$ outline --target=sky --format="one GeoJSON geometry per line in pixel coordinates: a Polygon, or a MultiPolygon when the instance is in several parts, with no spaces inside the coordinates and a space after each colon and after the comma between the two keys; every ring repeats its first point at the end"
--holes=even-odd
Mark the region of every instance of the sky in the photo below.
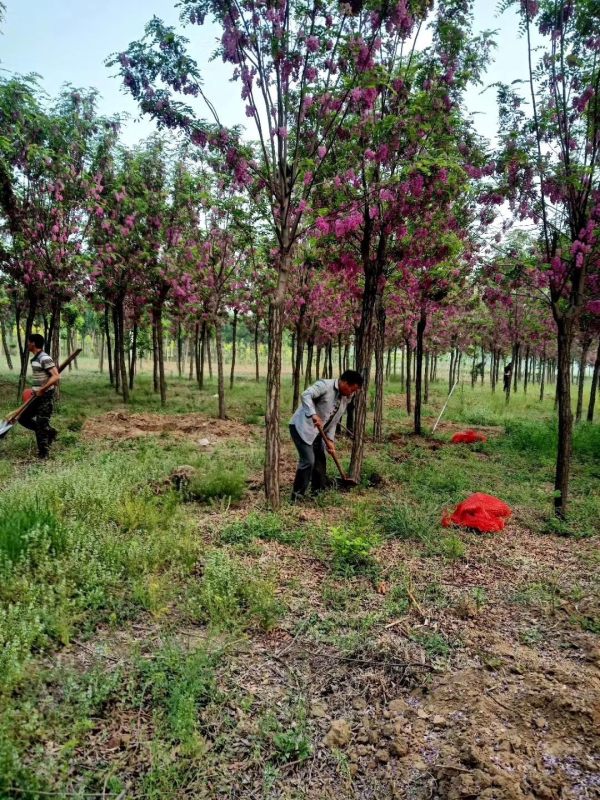
{"type": "MultiPolygon", "coordinates": [[[[137,105],[122,89],[121,83],[104,62],[112,52],[124,50],[131,41],[140,38],[145,24],[154,14],[170,24],[177,24],[178,14],[174,0],[5,0],[7,12],[0,40],[0,68],[4,73],[39,74],[41,87],[51,96],[55,96],[66,82],[81,88],[95,87],[100,93],[99,112],[106,115],[125,113],[129,116],[123,127],[122,140],[130,146],[154,131],[153,123],[146,119],[140,119],[137,105]]],[[[231,83],[231,66],[210,58],[216,47],[218,29],[210,23],[204,26],[186,29],[185,34],[191,41],[191,52],[201,67],[205,92],[217,108],[221,122],[226,125],[247,123],[239,93],[239,84],[231,83]]],[[[493,0],[475,0],[475,30],[497,30],[497,47],[484,80],[486,85],[498,81],[508,82],[525,77],[527,68],[525,44],[518,31],[515,13],[511,11],[498,17],[493,0]]],[[[497,122],[494,89],[482,93],[483,87],[474,87],[467,93],[466,102],[480,133],[492,140],[497,122]]]]}

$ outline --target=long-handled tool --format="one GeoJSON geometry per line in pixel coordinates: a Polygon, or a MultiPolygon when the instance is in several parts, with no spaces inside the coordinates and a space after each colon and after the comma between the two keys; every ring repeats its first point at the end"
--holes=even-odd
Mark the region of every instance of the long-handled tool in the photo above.
{"type": "MultiPolygon", "coordinates": [[[[21,416],[25,411],[35,400],[39,396],[34,393],[19,408],[14,411],[4,420],[0,422],[0,439],[4,438],[12,428],[18,421],[21,416]]],[[[58,368],[59,373],[66,369],[70,363],[76,359],[82,351],[81,348],[73,352],[58,368]]]]}
{"type": "MultiPolygon", "coordinates": [[[[342,466],[335,451],[331,452],[330,453],[337,467],[341,477],[342,482],[341,484],[342,488],[352,488],[358,486],[358,481],[348,476],[342,466]]],[[[321,423],[315,423],[318,430],[325,443],[329,440],[321,423]]]]}
{"type": "Polygon", "coordinates": [[[459,380],[456,380],[448,396],[432,430],[432,434],[434,433],[448,404],[454,390],[459,380]]]}

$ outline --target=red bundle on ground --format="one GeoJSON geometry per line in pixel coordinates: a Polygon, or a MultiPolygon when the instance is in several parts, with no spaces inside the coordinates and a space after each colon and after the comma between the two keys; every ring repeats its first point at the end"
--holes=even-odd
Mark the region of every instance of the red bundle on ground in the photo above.
{"type": "Polygon", "coordinates": [[[487,438],[486,436],[473,430],[467,430],[467,431],[454,434],[451,439],[451,443],[463,443],[486,442],[487,438]]]}
{"type": "Polygon", "coordinates": [[[511,516],[512,512],[509,506],[496,497],[482,493],[475,493],[457,506],[453,514],[442,518],[442,524],[447,527],[453,524],[478,530],[484,532],[498,532],[504,528],[506,519],[511,516]]]}

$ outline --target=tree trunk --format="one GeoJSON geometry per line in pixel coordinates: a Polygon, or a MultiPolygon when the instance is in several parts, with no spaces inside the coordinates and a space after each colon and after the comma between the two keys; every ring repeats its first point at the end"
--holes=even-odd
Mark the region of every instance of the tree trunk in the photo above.
{"type": "Polygon", "coordinates": [[[113,349],[114,357],[114,387],[117,394],[121,394],[121,379],[120,356],[121,349],[119,323],[118,318],[118,306],[116,301],[112,308],[112,316],[114,339],[114,345],[113,349]]]}
{"type": "Polygon", "coordinates": [[[540,392],[539,399],[541,403],[544,399],[545,381],[546,372],[545,365],[545,356],[546,358],[545,350],[545,346],[544,348],[541,360],[540,379],[540,392]]]}
{"type": "Polygon", "coordinates": [[[195,363],[196,379],[199,389],[202,389],[201,382],[202,377],[201,372],[201,326],[199,321],[196,321],[194,331],[194,353],[195,363]]]}
{"type": "Polygon", "coordinates": [[[314,343],[312,339],[308,340],[307,355],[307,363],[306,368],[304,385],[304,389],[307,389],[311,385],[312,381],[312,363],[313,359],[314,343]]]}
{"type": "Polygon", "coordinates": [[[133,391],[134,379],[136,371],[137,351],[138,324],[135,320],[133,328],[132,342],[130,354],[129,371],[129,389],[133,391]]]}
{"type": "Polygon", "coordinates": [[[316,355],[316,361],[315,372],[317,381],[320,377],[325,377],[324,375],[322,376],[320,374],[321,348],[320,346],[317,346],[316,355]]]}
{"type": "Polygon", "coordinates": [[[348,342],[344,347],[343,367],[343,371],[345,371],[349,369],[350,358],[349,359],[350,351],[350,346],[348,342]]]}
{"type": "Polygon", "coordinates": [[[295,360],[293,374],[293,388],[292,413],[295,411],[299,403],[300,391],[301,367],[304,345],[304,343],[300,331],[300,325],[298,325],[298,330],[296,340],[296,347],[295,360]]]}
{"type": "Polygon", "coordinates": [[[109,374],[109,381],[111,386],[114,385],[115,379],[115,371],[113,365],[113,348],[111,342],[110,330],[109,311],[108,305],[105,305],[104,314],[104,326],[106,345],[109,374]]]}
{"type": "Polygon", "coordinates": [[[257,318],[254,333],[254,342],[255,364],[255,378],[256,382],[260,382],[259,365],[259,323],[257,318]]]}
{"type": "Polygon", "coordinates": [[[449,392],[451,391],[454,384],[454,368],[455,352],[452,346],[450,355],[449,378],[449,392]]]}
{"type": "Polygon", "coordinates": [[[529,352],[530,354],[529,346],[527,346],[525,354],[524,375],[524,394],[527,394],[528,383],[529,379],[529,352]]]}
{"type": "Polygon", "coordinates": [[[483,345],[481,348],[481,369],[480,382],[482,387],[484,384],[485,374],[486,356],[485,351],[483,345]]]}
{"type": "Polygon", "coordinates": [[[269,308],[268,333],[268,361],[267,370],[265,451],[264,480],[266,500],[271,509],[276,510],[280,505],[280,488],[279,484],[280,468],[280,399],[281,357],[283,334],[283,304],[278,297],[271,301],[269,308]]]}
{"type": "Polygon", "coordinates": [[[426,405],[429,400],[430,364],[430,356],[429,351],[425,351],[425,358],[424,377],[425,375],[424,384],[424,396],[423,401],[426,405]]]}
{"type": "Polygon", "coordinates": [[[165,406],[167,399],[167,388],[165,376],[165,362],[163,320],[162,316],[163,312],[164,303],[166,296],[166,291],[160,291],[158,298],[153,310],[153,316],[156,329],[156,345],[158,368],[158,387],[160,394],[161,406],[165,406]]]}
{"type": "Polygon", "coordinates": [[[591,389],[587,413],[587,422],[593,422],[595,405],[596,396],[599,384],[600,366],[600,339],[599,341],[594,366],[591,389]]]}
{"type": "Polygon", "coordinates": [[[215,320],[215,341],[217,364],[218,390],[218,415],[220,419],[226,419],[225,397],[224,380],[224,370],[223,353],[222,336],[221,319],[215,320]]]}
{"type": "Polygon", "coordinates": [[[237,338],[237,330],[238,310],[234,308],[234,313],[232,327],[232,354],[230,374],[230,390],[232,390],[234,385],[235,371],[236,356],[237,338]]]}
{"type": "Polygon", "coordinates": [[[212,362],[211,347],[211,329],[209,325],[207,325],[206,334],[206,351],[208,366],[209,378],[212,382],[213,374],[212,362]]]}
{"type": "Polygon", "coordinates": [[[13,369],[13,365],[7,338],[5,321],[3,318],[0,322],[0,332],[2,341],[2,345],[8,369],[12,371],[13,369]]]}
{"type": "Polygon", "coordinates": [[[340,377],[344,370],[342,360],[342,339],[341,334],[338,337],[338,366],[340,377]]]}
{"type": "Polygon", "coordinates": [[[104,329],[103,331],[102,329],[100,337],[99,356],[99,371],[101,375],[103,373],[104,363],[105,336],[104,329]]]}
{"type": "Polygon", "coordinates": [[[421,418],[422,402],[423,353],[424,335],[427,320],[425,311],[422,309],[417,326],[416,368],[415,400],[414,415],[414,432],[418,435],[422,434],[421,418]]]}
{"type": "Polygon", "coordinates": [[[181,322],[182,321],[178,320],[177,325],[176,339],[177,351],[177,359],[178,377],[181,378],[183,370],[183,346],[182,329],[181,322]]]}
{"type": "Polygon", "coordinates": [[[204,371],[206,350],[207,330],[206,320],[202,322],[201,332],[200,349],[198,377],[198,385],[200,390],[204,390],[204,371]]]}
{"type": "Polygon", "coordinates": [[[30,297],[28,312],[25,325],[25,331],[20,354],[20,374],[17,394],[17,398],[20,399],[25,387],[27,371],[29,361],[28,338],[32,331],[37,305],[37,299],[30,297]]]}
{"type": "Polygon", "coordinates": [[[561,518],[566,517],[572,448],[572,434],[573,418],[571,406],[570,385],[570,371],[572,332],[573,321],[560,316],[556,321],[558,332],[557,338],[558,352],[557,385],[558,417],[558,445],[556,466],[554,508],[556,515],[561,518]]]}
{"type": "Polygon", "coordinates": [[[358,329],[355,345],[356,349],[356,366],[363,378],[363,385],[355,397],[354,435],[350,469],[352,477],[357,480],[360,478],[364,455],[364,449],[370,376],[373,347],[373,331],[375,310],[377,299],[379,276],[378,271],[371,268],[365,270],[365,281],[360,323],[358,329]]]}
{"type": "Polygon", "coordinates": [[[520,342],[515,342],[513,346],[513,356],[512,360],[513,368],[513,393],[516,393],[519,376],[520,364],[520,358],[519,354],[520,350],[520,342]]]}
{"type": "Polygon", "coordinates": [[[412,351],[408,337],[405,341],[406,349],[406,406],[407,414],[410,415],[412,411],[411,392],[411,361],[412,351]]]}
{"type": "Polygon", "coordinates": [[[474,351],[472,359],[471,380],[471,387],[473,390],[475,385],[476,379],[476,351],[474,351]]]}
{"type": "Polygon", "coordinates": [[[159,393],[159,375],[158,360],[159,362],[158,347],[157,318],[154,309],[152,311],[152,342],[153,364],[153,392],[157,394],[159,393]]]}
{"type": "Polygon", "coordinates": [[[381,442],[383,435],[384,388],[384,383],[385,325],[386,317],[383,299],[380,294],[377,301],[376,316],[375,365],[375,399],[374,416],[373,439],[376,442],[381,442]]]}
{"type": "Polygon", "coordinates": [[[400,388],[401,392],[405,392],[405,349],[403,345],[400,349],[400,388]]]}
{"type": "Polygon", "coordinates": [[[578,382],[578,395],[576,411],[576,422],[580,422],[582,417],[583,407],[583,399],[585,376],[585,372],[588,354],[591,344],[591,338],[586,338],[582,344],[578,382]]]}

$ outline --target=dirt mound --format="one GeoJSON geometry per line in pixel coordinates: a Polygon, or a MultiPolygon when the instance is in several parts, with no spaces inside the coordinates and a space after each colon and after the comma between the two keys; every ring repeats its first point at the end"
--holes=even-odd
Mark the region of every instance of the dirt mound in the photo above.
{"type": "Polygon", "coordinates": [[[179,438],[193,438],[201,446],[209,446],[221,438],[236,438],[247,440],[251,435],[251,428],[236,421],[214,419],[198,413],[174,415],[155,413],[130,413],[119,411],[114,411],[87,420],[83,428],[83,435],[86,439],[109,438],[124,440],[153,435],[167,435],[179,438]]]}

